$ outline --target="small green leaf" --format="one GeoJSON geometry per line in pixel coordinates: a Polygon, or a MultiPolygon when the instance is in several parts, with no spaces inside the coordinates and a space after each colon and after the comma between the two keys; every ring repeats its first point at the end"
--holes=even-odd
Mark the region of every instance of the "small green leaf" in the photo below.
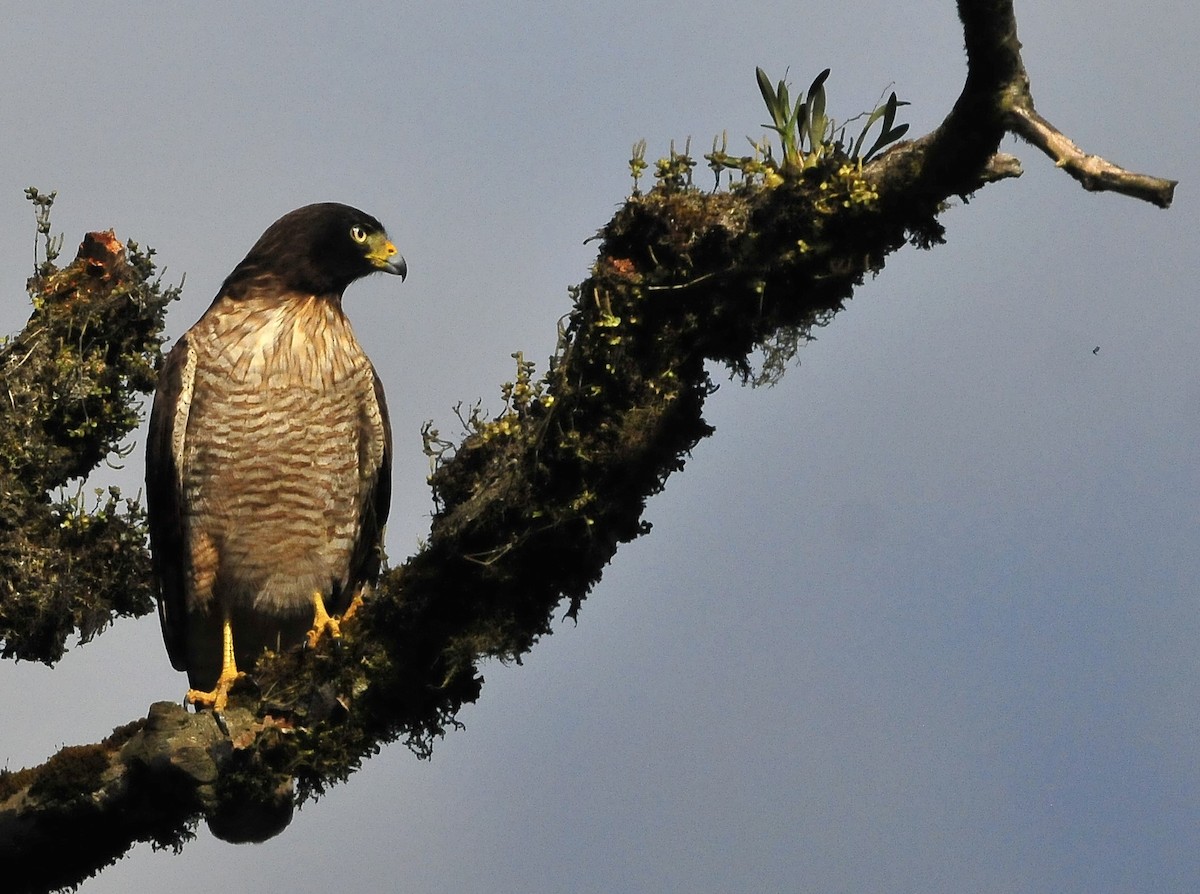
{"type": "Polygon", "coordinates": [[[780,115],[778,96],[768,77],[763,69],[757,67],[756,72],[760,91],[776,128],[781,124],[781,117],[786,117],[780,115]]]}
{"type": "Polygon", "coordinates": [[[826,106],[826,94],[823,87],[819,87],[816,91],[810,92],[809,96],[809,100],[812,105],[812,112],[811,116],[814,121],[819,118],[824,119],[826,106]]]}
{"type": "Polygon", "coordinates": [[[885,108],[882,128],[885,133],[890,130],[894,119],[897,103],[897,97],[894,90],[890,95],[885,108]]]}
{"type": "Polygon", "coordinates": [[[898,100],[894,91],[885,103],[874,110],[868,118],[857,141],[851,154],[851,158],[860,158],[865,161],[870,159],[876,152],[899,139],[908,129],[908,124],[892,127],[898,107],[911,104],[898,100]],[[862,147],[873,124],[882,117],[883,121],[880,135],[865,155],[860,155],[862,147]]]}
{"type": "Polygon", "coordinates": [[[830,74],[831,69],[826,67],[814,80],[810,86],[808,93],[810,97],[821,88],[830,74]]]}
{"type": "Polygon", "coordinates": [[[898,126],[890,130],[884,131],[876,141],[866,155],[863,160],[867,161],[883,148],[900,139],[909,130],[909,124],[905,123],[898,126]]]}
{"type": "Polygon", "coordinates": [[[810,109],[808,115],[809,122],[808,127],[810,142],[814,149],[825,141],[827,125],[828,120],[825,115],[826,97],[824,87],[820,85],[814,93],[810,93],[809,100],[810,109]]]}
{"type": "Polygon", "coordinates": [[[851,157],[856,158],[860,157],[861,149],[872,126],[882,115],[884,111],[883,107],[877,107],[869,116],[855,144],[851,157]]]}
{"type": "Polygon", "coordinates": [[[761,94],[769,110],[774,110],[775,102],[775,94],[770,82],[769,78],[765,72],[761,67],[756,67],[756,75],[761,94]]]}

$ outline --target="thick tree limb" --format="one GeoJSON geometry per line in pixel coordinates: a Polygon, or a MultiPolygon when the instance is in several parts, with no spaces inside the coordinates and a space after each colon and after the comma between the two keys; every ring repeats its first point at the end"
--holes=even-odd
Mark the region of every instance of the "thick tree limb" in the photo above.
{"type": "Polygon", "coordinates": [[[439,505],[426,549],[385,577],[348,628],[344,649],[266,656],[255,669],[258,690],[235,692],[224,733],[210,714],[193,715],[165,703],[97,745],[66,749],[40,767],[0,776],[0,875],[7,891],[41,891],[83,879],[139,840],[179,845],[201,818],[229,840],[250,840],[278,833],[290,818],[293,783],[301,797],[344,778],[383,744],[401,738],[423,755],[481,689],[476,663],[483,656],[518,657],[546,632],[564,599],[574,614],[619,544],[646,532],[643,506],[710,430],[701,413],[711,386],[705,363],[717,359],[749,375],[749,355],[759,346],[781,363],[812,328],[828,322],[866,274],[880,270],[888,254],[910,241],[928,247],[941,239],[936,215],[950,198],[1020,173],[1015,159],[996,154],[1000,139],[1015,123],[1013,97],[1029,95],[1010,3],[961,1],[969,66],[965,88],[946,120],[933,133],[896,147],[862,169],[833,154],[774,189],[758,183],[708,195],[667,176],[649,194],[631,197],[602,231],[598,261],[578,292],[547,375],[539,381],[521,364],[500,417],[468,420],[469,435],[453,452],[429,433],[430,450],[441,453],[432,481],[439,505]]]}

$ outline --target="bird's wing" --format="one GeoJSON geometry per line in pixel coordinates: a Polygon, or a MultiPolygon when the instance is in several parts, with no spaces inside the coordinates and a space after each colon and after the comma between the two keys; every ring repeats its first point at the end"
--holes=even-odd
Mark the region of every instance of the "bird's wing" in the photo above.
{"type": "Polygon", "coordinates": [[[352,552],[349,580],[350,597],[365,583],[373,583],[378,576],[382,560],[384,527],[390,510],[392,439],[391,430],[384,392],[378,375],[372,366],[373,401],[379,415],[370,412],[369,401],[367,411],[360,415],[361,422],[360,443],[369,444],[382,438],[379,451],[365,450],[362,454],[369,466],[363,470],[359,533],[352,552]]]}
{"type": "Polygon", "coordinates": [[[159,586],[158,609],[165,643],[173,666],[178,670],[186,670],[186,580],[188,561],[182,512],[182,472],[184,441],[194,378],[195,357],[185,334],[167,356],[159,378],[153,403],[149,427],[146,466],[146,490],[153,569],[159,586]]]}

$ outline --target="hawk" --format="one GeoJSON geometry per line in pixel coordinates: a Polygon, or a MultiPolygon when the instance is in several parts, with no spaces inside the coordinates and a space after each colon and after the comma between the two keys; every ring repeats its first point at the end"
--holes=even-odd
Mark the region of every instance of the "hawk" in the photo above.
{"type": "Polygon", "coordinates": [[[374,271],[406,276],[406,263],[377,219],[350,206],[324,202],[296,209],[272,224],[224,282],[211,306],[170,351],[160,374],[150,419],[146,468],[149,528],[162,631],[172,666],[189,674],[188,703],[223,711],[231,684],[266,650],[339,635],[337,618],[379,573],[384,525],[389,511],[391,434],[379,376],[357,341],[341,305],[348,284],[374,271]]]}

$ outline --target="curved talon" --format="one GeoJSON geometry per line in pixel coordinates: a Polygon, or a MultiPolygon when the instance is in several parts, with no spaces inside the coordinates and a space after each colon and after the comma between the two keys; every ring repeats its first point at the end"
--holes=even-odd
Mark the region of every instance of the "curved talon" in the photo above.
{"type": "Polygon", "coordinates": [[[185,702],[194,706],[211,708],[214,713],[219,715],[227,705],[229,692],[235,683],[247,675],[236,670],[236,666],[231,665],[227,668],[223,668],[214,690],[208,691],[189,689],[185,697],[185,702]]]}
{"type": "Polygon", "coordinates": [[[330,638],[336,641],[341,638],[340,620],[329,615],[325,606],[323,595],[319,592],[315,592],[313,596],[314,619],[312,627],[306,635],[306,646],[311,649],[316,648],[323,636],[328,634],[330,638]]]}

